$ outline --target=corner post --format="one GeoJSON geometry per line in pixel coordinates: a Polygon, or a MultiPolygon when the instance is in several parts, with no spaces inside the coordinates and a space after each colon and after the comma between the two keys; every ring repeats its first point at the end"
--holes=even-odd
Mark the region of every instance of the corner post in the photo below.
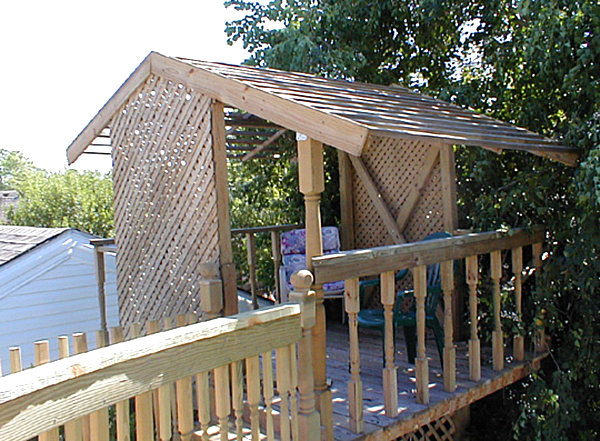
{"type": "MultiPolygon", "coordinates": [[[[320,204],[321,194],[324,190],[323,151],[323,144],[302,134],[297,134],[297,142],[300,192],[304,195],[305,205],[306,249],[307,268],[312,271],[312,258],[323,254],[321,230],[321,223],[320,204]]],[[[324,305],[324,293],[322,285],[314,285],[316,304],[316,318],[313,334],[312,348],[315,389],[318,398],[317,405],[321,415],[321,423],[324,427],[326,432],[325,440],[333,440],[333,414],[331,393],[326,383],[326,321],[324,305]]]]}
{"type": "Polygon", "coordinates": [[[294,288],[289,295],[290,301],[300,303],[302,311],[301,318],[302,336],[298,348],[298,375],[299,409],[298,420],[300,440],[315,440],[320,439],[320,418],[315,406],[314,381],[312,353],[312,330],[315,324],[316,313],[315,308],[315,292],[310,290],[313,280],[312,274],[308,271],[302,270],[291,275],[291,282],[294,288]]]}

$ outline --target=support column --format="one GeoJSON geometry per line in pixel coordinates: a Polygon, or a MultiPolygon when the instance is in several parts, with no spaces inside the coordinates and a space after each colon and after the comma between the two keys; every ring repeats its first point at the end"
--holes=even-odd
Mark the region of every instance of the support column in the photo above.
{"type": "MultiPolygon", "coordinates": [[[[324,188],[323,155],[323,145],[319,142],[297,133],[297,141],[299,172],[299,182],[300,192],[304,195],[305,205],[306,248],[307,268],[312,271],[312,258],[323,254],[321,230],[320,199],[324,188]]],[[[327,386],[326,377],[326,320],[323,302],[324,296],[322,285],[313,285],[316,298],[316,320],[313,332],[313,366],[315,386],[315,392],[317,396],[317,406],[321,415],[321,424],[325,430],[325,439],[333,441],[332,404],[331,393],[327,386]]]]}

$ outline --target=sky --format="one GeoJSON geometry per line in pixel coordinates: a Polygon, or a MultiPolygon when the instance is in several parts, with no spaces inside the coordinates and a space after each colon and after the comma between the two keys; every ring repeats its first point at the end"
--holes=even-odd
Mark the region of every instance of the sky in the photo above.
{"type": "MultiPolygon", "coordinates": [[[[224,30],[226,20],[234,18],[235,11],[224,9],[223,0],[127,0],[77,1],[55,0],[10,0],[0,2],[0,48],[2,60],[0,71],[0,148],[20,151],[39,167],[54,171],[67,169],[66,148],[134,70],[151,50],[170,56],[180,56],[210,61],[241,63],[248,55],[240,45],[228,46],[224,30]]],[[[72,167],[79,170],[97,170],[105,172],[111,169],[110,157],[83,154],[72,167]]]]}

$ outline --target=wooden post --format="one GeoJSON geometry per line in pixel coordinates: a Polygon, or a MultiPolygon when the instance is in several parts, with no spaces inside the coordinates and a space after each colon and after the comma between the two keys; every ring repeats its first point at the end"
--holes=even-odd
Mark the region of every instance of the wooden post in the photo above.
{"type": "MultiPolygon", "coordinates": [[[[192,395],[192,377],[187,377],[176,381],[177,415],[178,423],[178,430],[182,441],[191,441],[194,428],[194,423],[192,395]]],[[[187,318],[185,314],[176,315],[176,327],[187,326],[187,318]]]]}
{"type": "MultiPolygon", "coordinates": [[[[263,397],[265,405],[266,429],[267,441],[275,441],[275,432],[273,414],[273,400],[274,396],[273,383],[273,374],[272,351],[262,353],[263,385],[263,397]]],[[[312,363],[311,358],[309,358],[310,366],[310,389],[312,393],[314,382],[312,378],[312,363]]],[[[316,425],[317,434],[319,434],[319,420],[317,414],[316,425]]],[[[301,396],[301,402],[300,407],[302,413],[302,392],[300,392],[301,396]]],[[[309,355],[311,350],[310,343],[308,347],[309,355]]],[[[302,430],[302,418],[301,420],[300,430],[302,430]]],[[[313,410],[314,408],[314,393],[313,395],[313,410]]],[[[309,440],[313,438],[305,438],[309,440]]]]}
{"type": "Polygon", "coordinates": [[[256,246],[254,233],[250,232],[251,233],[246,233],[247,254],[249,269],[249,280],[252,297],[252,305],[255,310],[259,308],[257,297],[256,274],[256,246]]]}
{"type": "MultiPolygon", "coordinates": [[[[45,340],[34,342],[34,350],[35,366],[39,366],[46,363],[50,362],[49,347],[49,342],[45,340]]],[[[39,441],[59,441],[59,434],[58,427],[57,427],[40,434],[38,437],[39,441]]]]}
{"type": "Polygon", "coordinates": [[[198,417],[201,429],[201,441],[208,441],[209,437],[208,430],[210,425],[211,415],[210,399],[209,374],[207,371],[199,373],[196,377],[196,393],[198,408],[198,417]]]}
{"type": "Polygon", "coordinates": [[[291,436],[290,414],[289,403],[291,384],[289,347],[285,345],[284,347],[276,348],[276,366],[277,388],[280,398],[280,435],[281,441],[291,441],[291,436]]]}
{"type": "Polygon", "coordinates": [[[230,399],[229,365],[225,365],[214,369],[215,397],[216,414],[218,419],[220,438],[221,441],[228,441],[228,421],[231,408],[230,399]]]}
{"type": "Polygon", "coordinates": [[[501,320],[501,298],[500,281],[502,272],[501,251],[495,251],[490,254],[491,258],[491,271],[492,287],[494,318],[494,329],[492,337],[493,357],[493,366],[494,370],[499,371],[503,369],[504,365],[504,357],[503,338],[501,320]]]}
{"type": "MultiPolygon", "coordinates": [[[[236,440],[241,441],[243,436],[243,409],[244,405],[243,400],[244,391],[242,365],[242,361],[236,361],[230,364],[232,405],[234,413],[236,440]]],[[[260,382],[259,372],[253,372],[252,375],[248,369],[247,373],[248,389],[248,401],[251,412],[253,411],[250,394],[250,383],[256,384],[256,382],[260,382]]],[[[253,439],[254,441],[254,427],[252,427],[253,439]]],[[[258,411],[258,403],[256,406],[256,411],[258,411]]],[[[246,360],[246,366],[248,366],[248,360],[246,360]]]]}
{"type": "Polygon", "coordinates": [[[352,174],[352,168],[350,160],[347,153],[336,148],[338,156],[339,182],[340,194],[340,214],[341,218],[340,233],[341,245],[343,250],[349,250],[354,248],[354,222],[353,199],[352,174]]]}
{"type": "MultiPolygon", "coordinates": [[[[84,353],[88,351],[87,337],[85,333],[73,333],[74,353],[79,354],[84,353]]],[[[81,418],[82,426],[82,433],[83,441],[90,441],[90,419],[89,415],[81,418]]]]}
{"type": "Polygon", "coordinates": [[[218,268],[215,264],[205,263],[199,266],[200,275],[203,277],[198,283],[199,287],[202,311],[204,312],[206,319],[212,319],[219,316],[223,307],[223,286],[222,282],[219,278],[219,273],[218,268]]]}
{"type": "MultiPolygon", "coordinates": [[[[64,424],[64,441],[82,441],[82,423],[80,419],[76,420],[70,421],[64,424]]],[[[58,336],[59,359],[68,358],[70,353],[69,346],[69,341],[68,336],[58,336]]]]}
{"type": "Polygon", "coordinates": [[[395,282],[395,272],[388,272],[382,273],[380,277],[381,281],[381,302],[384,308],[384,316],[385,324],[384,339],[385,365],[383,369],[383,379],[384,405],[386,416],[393,418],[397,416],[398,412],[398,397],[397,374],[397,368],[395,364],[394,330],[393,311],[396,295],[395,282]]]}
{"type": "Polygon", "coordinates": [[[22,371],[22,362],[21,351],[20,347],[11,347],[9,350],[10,355],[11,373],[16,373],[22,371]]]}
{"type": "MultiPolygon", "coordinates": [[[[298,133],[297,142],[299,173],[299,187],[304,196],[305,204],[306,252],[308,270],[312,270],[312,258],[323,254],[321,230],[320,199],[324,188],[323,155],[323,144],[298,133]]],[[[324,296],[322,285],[313,285],[316,297],[316,320],[313,332],[313,363],[315,386],[315,391],[317,395],[317,407],[320,411],[321,423],[325,430],[325,440],[333,441],[333,413],[331,392],[327,386],[326,373],[326,324],[325,309],[323,304],[324,296]]]]}
{"type": "MultiPolygon", "coordinates": [[[[250,358],[246,359],[246,371],[247,393],[248,406],[250,410],[250,420],[252,441],[260,441],[260,435],[259,407],[260,401],[260,370],[259,357],[255,356],[250,358]]],[[[243,395],[243,390],[240,391],[243,395]]]]}
{"type": "Polygon", "coordinates": [[[345,281],[345,306],[348,317],[350,356],[350,380],[348,383],[348,399],[350,423],[350,429],[355,433],[361,433],[363,430],[363,398],[362,383],[360,375],[360,358],[357,317],[360,310],[359,291],[359,279],[349,279],[345,281]]]}
{"type": "MultiPolygon", "coordinates": [[[[290,301],[300,303],[302,307],[301,321],[302,335],[298,345],[298,378],[299,408],[298,423],[300,440],[320,440],[320,418],[315,406],[314,382],[312,356],[312,330],[315,324],[316,315],[315,308],[315,292],[310,290],[313,280],[312,274],[308,271],[302,270],[292,274],[291,279],[293,290],[289,295],[290,301]]],[[[267,381],[266,371],[263,357],[263,368],[265,375],[264,381],[267,381]]],[[[265,396],[268,412],[270,404],[265,396]]]]}
{"type": "MultiPolygon", "coordinates": [[[[136,422],[135,424],[136,440],[149,440],[154,438],[154,429],[153,412],[152,408],[153,402],[152,391],[148,391],[134,397],[135,414],[136,422]]],[[[140,335],[140,328],[139,323],[133,323],[130,328],[129,333],[132,339],[138,338],[140,335]]]]}
{"type": "Polygon", "coordinates": [[[469,361],[470,379],[473,381],[479,381],[481,377],[480,341],[478,337],[478,303],[477,294],[478,274],[479,270],[478,265],[478,255],[466,257],[466,279],[469,289],[470,334],[469,347],[469,361]]]}
{"type": "MultiPolygon", "coordinates": [[[[128,441],[130,440],[130,427],[129,404],[129,400],[124,400],[115,404],[116,424],[116,434],[119,441],[123,440],[128,441]]],[[[110,338],[111,344],[119,343],[124,341],[123,331],[121,327],[112,327],[110,330],[110,338]]]]}
{"type": "MultiPolygon", "coordinates": [[[[515,304],[517,316],[517,322],[520,329],[522,326],[522,273],[523,269],[522,256],[522,247],[518,247],[511,250],[512,261],[512,270],[515,277],[514,287],[515,295],[515,304]]],[[[524,337],[519,329],[518,334],[514,336],[513,345],[513,354],[516,361],[524,361],[524,337]]]]}
{"type": "MultiPolygon", "coordinates": [[[[172,437],[171,412],[171,402],[170,385],[162,385],[154,392],[155,418],[157,429],[157,434],[160,441],[169,441],[172,437]]],[[[155,320],[147,322],[148,335],[160,332],[160,326],[159,321],[155,320]]]]}
{"type": "Polygon", "coordinates": [[[238,313],[238,304],[236,274],[231,243],[231,230],[229,208],[228,179],[226,149],[226,136],[223,103],[214,100],[212,104],[211,121],[212,125],[211,130],[215,171],[218,223],[220,261],[224,292],[224,315],[232,315],[238,313]]]}
{"type": "Polygon", "coordinates": [[[280,233],[277,229],[271,232],[271,240],[272,254],[274,269],[274,276],[275,290],[277,303],[281,303],[281,283],[279,269],[281,265],[282,255],[281,257],[280,238],[280,233]]]}
{"type": "Polygon", "coordinates": [[[444,345],[444,364],[443,368],[444,382],[444,390],[448,392],[454,392],[456,389],[456,348],[453,342],[453,317],[454,319],[453,311],[454,277],[454,262],[450,260],[441,263],[441,278],[444,301],[444,336],[445,340],[444,345]]]}
{"type": "Polygon", "coordinates": [[[298,385],[298,369],[296,347],[296,343],[289,344],[290,366],[291,378],[290,397],[291,427],[292,439],[295,441],[299,441],[298,412],[298,399],[297,395],[298,385]]]}
{"type": "Polygon", "coordinates": [[[105,332],[105,340],[107,335],[108,330],[107,326],[106,311],[105,282],[105,265],[104,252],[100,251],[98,247],[94,246],[94,258],[96,279],[97,283],[100,323],[101,330],[105,332]]]}
{"type": "Polygon", "coordinates": [[[429,404],[429,388],[428,390],[429,381],[428,362],[426,352],[426,326],[425,301],[427,293],[427,281],[426,266],[421,265],[415,267],[413,271],[414,285],[414,290],[416,302],[417,342],[416,377],[417,402],[421,404],[429,404]]]}
{"type": "MultiPolygon", "coordinates": [[[[109,420],[108,407],[90,413],[90,437],[91,441],[109,441],[109,420]]],[[[106,334],[106,330],[100,330],[96,332],[96,347],[99,348],[107,346],[106,334]]]]}

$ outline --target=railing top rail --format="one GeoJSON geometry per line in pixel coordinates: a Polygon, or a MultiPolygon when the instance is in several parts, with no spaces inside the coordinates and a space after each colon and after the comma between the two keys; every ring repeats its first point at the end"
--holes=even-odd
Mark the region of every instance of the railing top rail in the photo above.
{"type": "Polygon", "coordinates": [[[454,237],[396,245],[349,251],[312,258],[315,283],[320,284],[353,278],[375,275],[385,272],[463,258],[477,254],[483,254],[495,251],[514,248],[544,241],[545,231],[542,226],[536,226],[531,228],[506,231],[502,230],[479,233],[472,233],[454,237]]]}
{"type": "Polygon", "coordinates": [[[239,228],[231,229],[231,234],[259,233],[275,231],[286,231],[296,229],[304,228],[304,226],[300,224],[282,224],[284,225],[260,226],[255,227],[239,228]]]}
{"type": "Polygon", "coordinates": [[[0,440],[27,440],[42,432],[115,403],[180,379],[296,342],[301,338],[301,308],[299,304],[286,304],[182,327],[94,350],[16,373],[0,378],[0,440]]]}

